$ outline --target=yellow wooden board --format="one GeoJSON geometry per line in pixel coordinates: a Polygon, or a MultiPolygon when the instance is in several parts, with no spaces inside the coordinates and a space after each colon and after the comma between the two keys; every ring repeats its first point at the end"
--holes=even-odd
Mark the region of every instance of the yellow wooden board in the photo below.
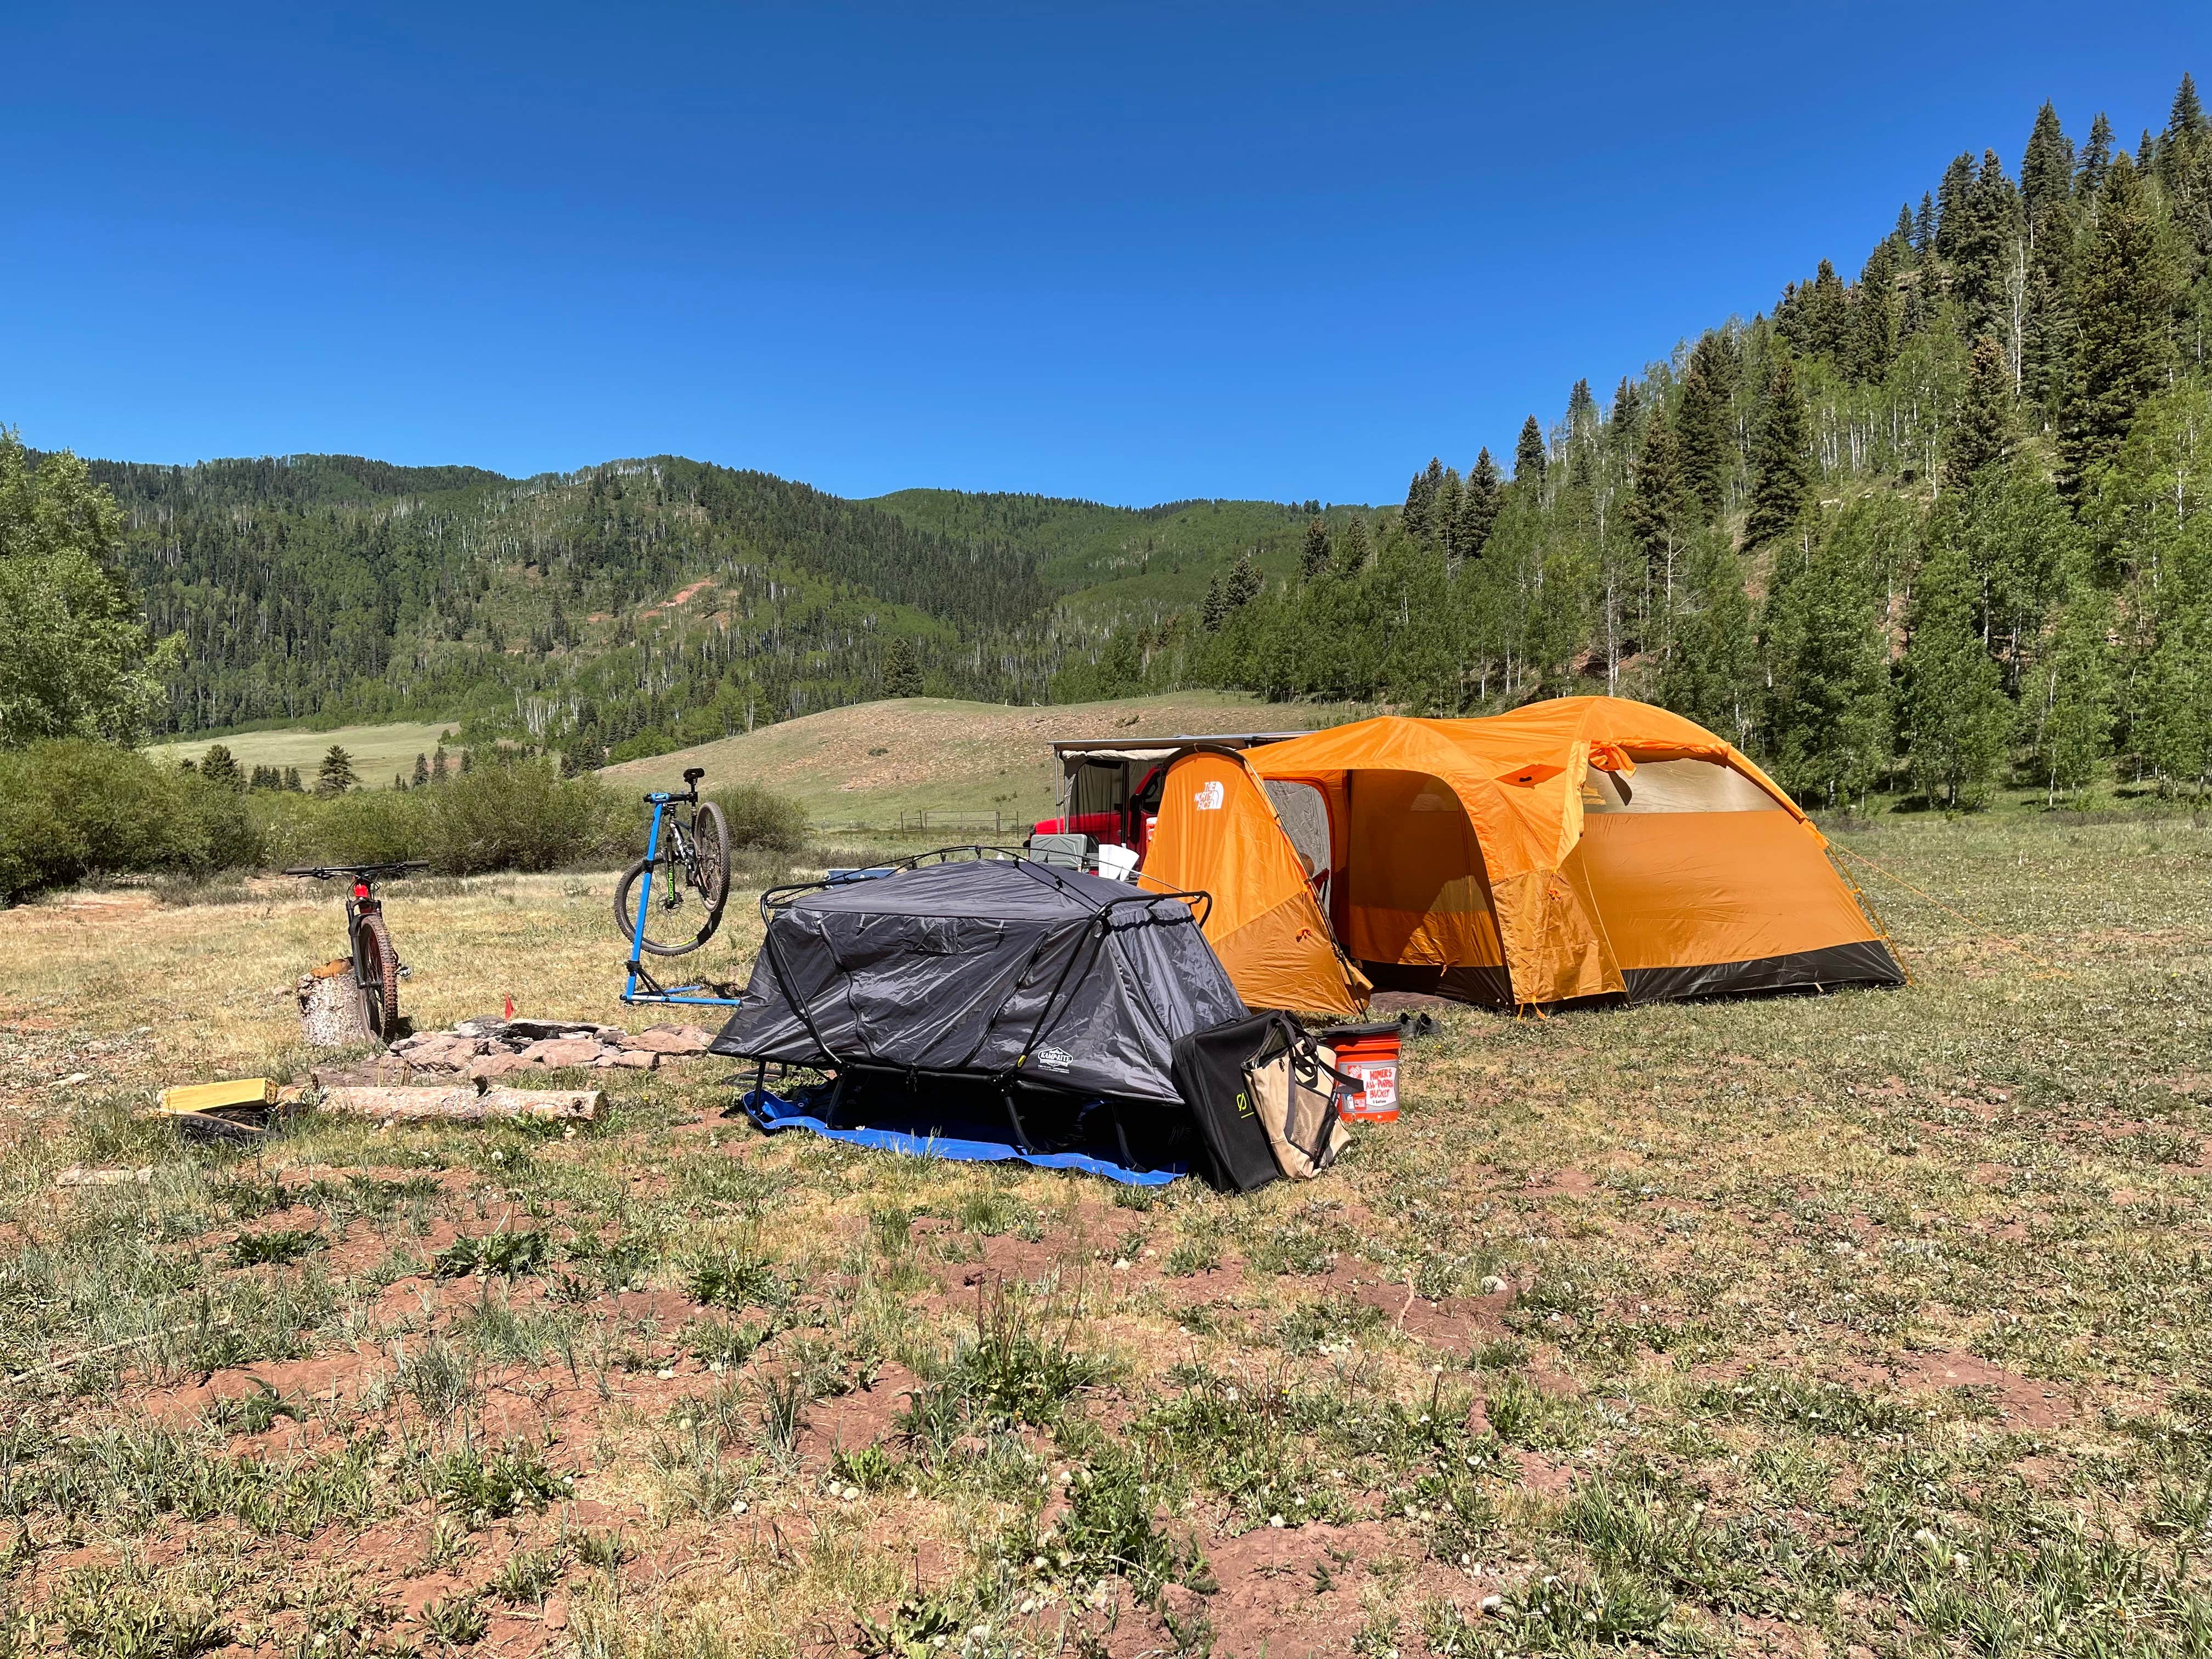
{"type": "Polygon", "coordinates": [[[263,1077],[172,1087],[162,1091],[161,1110],[166,1113],[201,1112],[218,1108],[273,1103],[276,1091],[270,1080],[263,1077]]]}

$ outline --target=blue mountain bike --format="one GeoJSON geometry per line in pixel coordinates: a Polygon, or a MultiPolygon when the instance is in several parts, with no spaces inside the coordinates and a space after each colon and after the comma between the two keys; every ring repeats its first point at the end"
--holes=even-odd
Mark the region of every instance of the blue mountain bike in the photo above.
{"type": "Polygon", "coordinates": [[[724,988],[700,984],[664,988],[644,968],[642,956],[678,957],[696,951],[716,933],[726,900],[730,872],[730,838],[726,819],[717,804],[700,798],[697,787],[704,769],[690,768],[684,772],[684,793],[654,792],[642,798],[653,809],[646,854],[626,872],[616,889],[614,908],[617,925],[631,946],[623,1001],[728,1006],[738,1003],[724,988]]]}

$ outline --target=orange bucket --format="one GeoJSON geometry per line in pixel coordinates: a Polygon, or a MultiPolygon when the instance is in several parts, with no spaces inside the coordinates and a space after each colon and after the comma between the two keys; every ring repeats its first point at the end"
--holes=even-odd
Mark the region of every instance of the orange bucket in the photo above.
{"type": "Polygon", "coordinates": [[[1395,1022],[1334,1026],[1318,1033],[1317,1042],[1334,1050],[1336,1068],[1359,1079],[1364,1085],[1364,1095],[1342,1094],[1340,1114],[1349,1121],[1389,1123],[1398,1120],[1398,1077],[1401,1053],[1401,1027],[1395,1022]]]}

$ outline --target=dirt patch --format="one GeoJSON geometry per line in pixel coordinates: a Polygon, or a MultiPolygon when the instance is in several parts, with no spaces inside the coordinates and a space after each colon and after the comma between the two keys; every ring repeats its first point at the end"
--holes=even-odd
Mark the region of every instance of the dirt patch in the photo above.
{"type": "Polygon", "coordinates": [[[1894,1370],[1897,1385],[1911,1389],[1968,1389],[1996,1402],[2008,1424],[2022,1428],[2045,1429],[2058,1425],[2074,1416],[2073,1404],[2063,1389],[2020,1376],[1965,1350],[1948,1349],[1915,1355],[1894,1370]]]}

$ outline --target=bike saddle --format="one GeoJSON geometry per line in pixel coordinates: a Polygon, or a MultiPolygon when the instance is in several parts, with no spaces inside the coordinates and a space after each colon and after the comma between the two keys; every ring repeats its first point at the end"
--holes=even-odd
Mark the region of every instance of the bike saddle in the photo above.
{"type": "Polygon", "coordinates": [[[682,775],[687,785],[693,784],[704,776],[705,768],[693,767],[685,769],[682,775]]]}

